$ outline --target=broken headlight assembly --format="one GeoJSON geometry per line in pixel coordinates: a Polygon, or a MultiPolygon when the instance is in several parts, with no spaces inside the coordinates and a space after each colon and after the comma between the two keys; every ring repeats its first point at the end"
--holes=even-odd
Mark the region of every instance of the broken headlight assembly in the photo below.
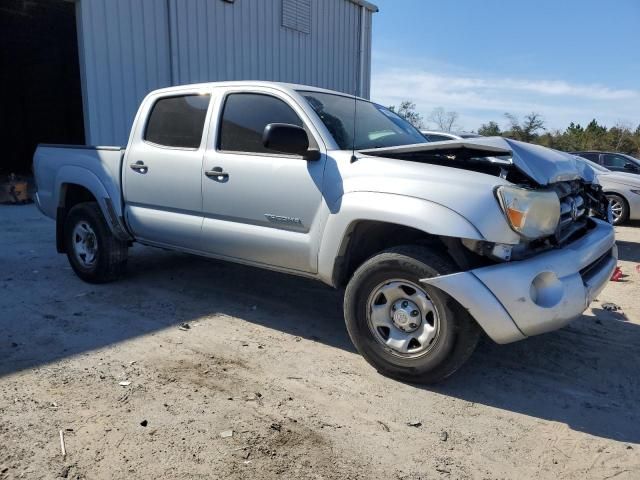
{"type": "Polygon", "coordinates": [[[532,190],[510,185],[504,185],[496,188],[496,196],[511,228],[517,233],[526,239],[531,240],[551,235],[556,231],[560,217],[560,201],[556,191],[548,191],[532,190]]]}

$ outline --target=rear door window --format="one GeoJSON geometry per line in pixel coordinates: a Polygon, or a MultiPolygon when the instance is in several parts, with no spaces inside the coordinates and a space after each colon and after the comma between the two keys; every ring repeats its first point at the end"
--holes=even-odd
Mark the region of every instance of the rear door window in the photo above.
{"type": "Polygon", "coordinates": [[[210,95],[189,94],[162,98],[156,101],[150,112],[143,140],[162,146],[197,149],[201,143],[206,115],[210,99],[210,95]]]}

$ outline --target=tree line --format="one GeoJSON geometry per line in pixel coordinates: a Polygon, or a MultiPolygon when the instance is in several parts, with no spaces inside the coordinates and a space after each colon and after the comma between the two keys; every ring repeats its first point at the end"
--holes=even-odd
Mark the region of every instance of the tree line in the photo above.
{"type": "MultiPolygon", "coordinates": [[[[566,129],[548,129],[542,115],[533,111],[521,119],[510,113],[505,113],[505,124],[502,128],[498,122],[490,121],[480,126],[476,132],[484,136],[499,136],[541,145],[563,151],[579,151],[594,150],[620,152],[640,157],[640,124],[635,128],[631,125],[620,122],[611,127],[599,124],[595,118],[585,126],[572,121],[566,129]]],[[[433,110],[426,120],[438,130],[452,132],[460,128],[457,123],[459,115],[455,112],[449,112],[440,107],[433,110]]],[[[398,107],[393,106],[389,108],[421,130],[425,128],[425,120],[422,115],[417,112],[415,103],[408,101],[402,101],[398,107]]]]}

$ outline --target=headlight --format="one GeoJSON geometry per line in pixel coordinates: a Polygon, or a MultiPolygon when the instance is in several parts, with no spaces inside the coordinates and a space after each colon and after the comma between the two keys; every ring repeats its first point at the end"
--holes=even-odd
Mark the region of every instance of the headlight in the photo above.
{"type": "Polygon", "coordinates": [[[520,235],[528,239],[534,239],[553,234],[557,227],[560,217],[560,202],[556,193],[552,191],[541,191],[529,190],[518,187],[505,185],[497,188],[497,197],[511,228],[520,235]]]}

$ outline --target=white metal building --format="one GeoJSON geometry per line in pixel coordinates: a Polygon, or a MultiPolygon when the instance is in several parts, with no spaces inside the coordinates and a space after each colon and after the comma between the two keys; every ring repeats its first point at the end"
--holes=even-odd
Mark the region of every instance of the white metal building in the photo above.
{"type": "Polygon", "coordinates": [[[308,84],[369,97],[372,17],[378,8],[364,0],[2,0],[0,9],[0,142],[8,148],[0,162],[0,173],[28,172],[36,143],[75,143],[124,145],[139,102],[151,90],[171,85],[218,80],[270,80],[308,84]]]}
{"type": "Polygon", "coordinates": [[[138,103],[151,90],[165,86],[208,81],[249,79],[281,81],[313,85],[369,97],[372,13],[378,8],[362,0],[77,0],[76,6],[86,142],[90,144],[125,144],[138,103]]]}

